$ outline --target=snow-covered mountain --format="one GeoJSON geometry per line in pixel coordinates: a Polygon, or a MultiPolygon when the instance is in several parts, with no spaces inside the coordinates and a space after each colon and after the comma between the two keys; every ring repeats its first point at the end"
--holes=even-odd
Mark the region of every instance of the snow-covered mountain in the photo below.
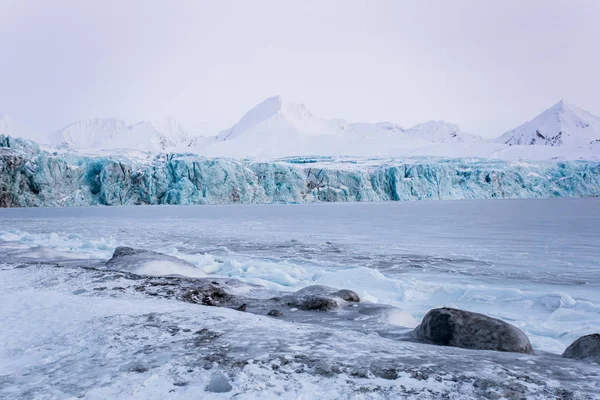
{"type": "Polygon", "coordinates": [[[78,121],[48,135],[40,135],[6,116],[0,116],[0,133],[32,140],[42,144],[76,150],[138,150],[152,152],[162,151],[196,153],[203,156],[228,158],[305,156],[309,155],[375,157],[402,156],[473,157],[511,159],[598,159],[600,155],[600,118],[563,100],[528,122],[494,140],[489,140],[461,131],[457,125],[443,121],[429,121],[407,129],[393,122],[364,122],[352,123],[342,119],[327,119],[313,115],[305,105],[288,101],[278,95],[267,99],[252,108],[233,126],[213,136],[192,135],[179,123],[171,118],[160,121],[145,121],[130,125],[117,118],[100,118],[78,121]]]}
{"type": "Polygon", "coordinates": [[[405,135],[435,143],[446,143],[451,142],[458,143],[480,141],[484,139],[476,135],[470,134],[465,132],[461,132],[459,126],[455,124],[448,123],[444,121],[430,121],[425,123],[419,124],[405,131],[405,135]]]}
{"type": "Polygon", "coordinates": [[[113,118],[96,118],[94,119],[78,121],[49,135],[48,144],[57,145],[67,145],[72,148],[81,149],[104,149],[125,148],[150,151],[158,151],[173,148],[189,147],[193,143],[193,139],[180,123],[171,118],[160,121],[145,121],[130,125],[121,120],[113,118]]]}
{"type": "Polygon", "coordinates": [[[237,157],[250,156],[281,156],[319,154],[324,155],[388,155],[401,149],[420,147],[448,143],[457,143],[483,140],[475,136],[461,132],[458,126],[440,121],[432,121],[407,129],[391,122],[365,123],[351,123],[342,119],[327,119],[316,116],[309,111],[305,105],[286,101],[279,95],[267,99],[250,110],[232,127],[219,133],[216,137],[214,143],[210,143],[198,151],[204,155],[237,157]]]}
{"type": "Polygon", "coordinates": [[[27,127],[23,124],[13,119],[5,114],[0,114],[0,134],[10,135],[11,136],[18,137],[30,140],[39,141],[44,137],[39,133],[27,127]]]}
{"type": "Polygon", "coordinates": [[[568,146],[568,147],[589,145],[594,141],[600,139],[600,118],[562,99],[556,104],[543,112],[530,121],[525,123],[514,129],[503,134],[498,140],[505,144],[516,145],[568,146]]]}
{"type": "Polygon", "coordinates": [[[274,135],[282,137],[299,134],[315,136],[319,135],[339,133],[347,123],[343,120],[329,120],[315,116],[307,109],[305,105],[284,101],[281,96],[274,96],[265,100],[251,109],[232,127],[219,133],[217,137],[222,140],[231,140],[244,135],[260,135],[264,138],[274,135]]]}
{"type": "Polygon", "coordinates": [[[364,123],[350,123],[342,119],[327,119],[315,116],[309,111],[305,105],[286,101],[280,96],[275,96],[267,99],[253,108],[243,116],[241,120],[231,128],[221,132],[216,136],[221,140],[232,140],[243,135],[256,136],[260,140],[280,138],[287,140],[294,135],[312,136],[329,135],[338,135],[360,137],[393,133],[400,141],[405,137],[417,138],[436,143],[444,143],[450,141],[462,142],[478,138],[474,135],[466,134],[460,131],[458,126],[441,121],[432,121],[418,125],[408,130],[392,122],[364,123]]]}

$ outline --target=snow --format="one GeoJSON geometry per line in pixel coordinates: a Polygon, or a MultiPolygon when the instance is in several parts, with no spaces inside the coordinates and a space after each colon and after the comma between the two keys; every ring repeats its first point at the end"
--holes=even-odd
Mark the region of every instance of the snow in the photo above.
{"type": "Polygon", "coordinates": [[[243,116],[241,120],[231,128],[220,133],[214,143],[194,149],[200,154],[215,157],[276,157],[318,154],[325,155],[385,155],[413,153],[435,144],[452,144],[477,142],[483,139],[474,135],[461,132],[458,126],[440,121],[430,121],[407,130],[391,122],[365,123],[351,123],[341,119],[330,120],[314,116],[305,105],[285,101],[280,95],[267,99],[243,116]]]}
{"type": "Polygon", "coordinates": [[[125,148],[149,151],[159,151],[168,149],[189,147],[194,142],[192,138],[182,125],[171,117],[161,121],[149,121],[141,122],[128,126],[124,121],[113,118],[95,118],[97,119],[79,121],[51,134],[46,143],[57,146],[65,145],[73,149],[114,149],[125,148]]]}
{"type": "MultiPolygon", "coordinates": [[[[0,210],[0,296],[1,374],[0,397],[149,399],[156,398],[355,398],[479,398],[492,395],[542,399],[550,397],[600,398],[599,366],[558,356],[577,337],[600,330],[600,272],[597,267],[599,199],[532,200],[188,207],[49,208],[0,210]],[[432,346],[391,338],[336,324],[333,312],[331,323],[301,323],[151,296],[137,290],[145,278],[107,270],[102,265],[121,244],[150,249],[186,260],[210,276],[265,283],[267,290],[293,291],[315,284],[362,290],[363,301],[398,306],[381,323],[401,327],[414,326],[431,307],[454,306],[500,318],[522,329],[529,336],[537,354],[529,356],[432,346]],[[221,374],[232,388],[228,393],[206,392],[213,377],[221,374]]],[[[371,321],[366,314],[357,324],[371,321]]]]}
{"type": "Polygon", "coordinates": [[[121,120],[113,118],[101,118],[79,121],[48,135],[33,134],[7,117],[0,119],[0,134],[32,140],[48,146],[44,148],[52,152],[65,150],[86,153],[137,151],[159,152],[163,151],[192,153],[208,157],[245,158],[276,158],[296,156],[415,157],[419,156],[496,158],[508,160],[525,159],[545,160],[552,159],[577,159],[596,160],[599,156],[597,142],[600,138],[600,118],[593,115],[563,100],[530,121],[494,140],[487,140],[473,134],[464,132],[455,124],[443,121],[429,121],[407,129],[394,122],[349,122],[343,119],[328,119],[316,116],[303,104],[291,102],[278,95],[265,100],[251,109],[235,125],[212,136],[192,134],[171,117],[161,121],[145,121],[130,125],[121,120]]]}
{"type": "Polygon", "coordinates": [[[532,120],[502,135],[498,140],[504,143],[513,145],[567,146],[565,147],[588,146],[594,141],[600,139],[600,118],[574,105],[563,99],[553,106],[543,112],[532,120]]]}
{"type": "Polygon", "coordinates": [[[5,114],[0,114],[0,134],[9,135],[29,140],[38,141],[42,140],[43,136],[39,133],[27,127],[23,124],[13,119],[9,116],[5,114]]]}
{"type": "Polygon", "coordinates": [[[459,143],[464,142],[475,142],[484,140],[481,137],[467,133],[461,132],[459,126],[443,121],[430,121],[425,123],[419,124],[411,128],[405,132],[406,135],[416,138],[420,138],[435,143],[440,143],[455,142],[459,143]]]}
{"type": "Polygon", "coordinates": [[[251,135],[255,132],[261,135],[267,132],[270,134],[279,134],[284,138],[288,135],[293,134],[320,135],[336,133],[340,131],[345,123],[345,121],[329,121],[325,119],[316,117],[308,110],[304,104],[298,104],[286,101],[280,96],[275,96],[267,99],[253,108],[241,118],[241,120],[228,130],[221,132],[217,137],[222,140],[230,140],[243,135],[251,135]]]}

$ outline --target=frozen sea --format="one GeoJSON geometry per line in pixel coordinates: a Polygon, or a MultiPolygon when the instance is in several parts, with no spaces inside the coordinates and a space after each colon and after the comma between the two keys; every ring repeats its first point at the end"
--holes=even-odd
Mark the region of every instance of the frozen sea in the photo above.
{"type": "Polygon", "coordinates": [[[600,365],[562,359],[558,356],[575,338],[600,331],[600,198],[578,199],[436,201],[342,204],[94,207],[2,209],[0,217],[0,398],[258,398],[452,398],[505,397],[556,398],[598,398],[600,391],[600,365]],[[405,329],[414,328],[430,308],[449,306],[483,313],[515,324],[530,337],[536,356],[446,348],[387,338],[347,326],[283,321],[227,309],[202,306],[127,290],[127,279],[102,269],[116,247],[122,245],[158,251],[190,262],[194,267],[157,264],[135,273],[139,275],[232,278],[266,287],[264,291],[293,291],[316,284],[355,290],[365,302],[390,304],[402,310],[384,322],[405,329]],[[223,374],[233,388],[224,394],[204,391],[215,374],[223,374]],[[201,328],[210,333],[207,340],[198,339],[201,328]]]}

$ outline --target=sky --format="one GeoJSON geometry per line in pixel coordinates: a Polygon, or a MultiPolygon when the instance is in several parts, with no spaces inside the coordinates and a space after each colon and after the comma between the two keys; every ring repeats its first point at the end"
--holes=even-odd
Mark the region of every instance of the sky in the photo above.
{"type": "Polygon", "coordinates": [[[530,119],[563,98],[597,115],[600,109],[600,0],[405,0],[201,1],[108,0],[96,1],[60,0],[0,0],[0,111],[41,132],[52,132],[76,120],[97,117],[119,117],[130,123],[173,116],[193,133],[209,135],[234,124],[246,111],[269,96],[278,95],[289,101],[303,103],[316,115],[328,118],[343,118],[353,122],[392,121],[406,127],[434,119],[456,123],[465,131],[492,138],[530,119]]]}

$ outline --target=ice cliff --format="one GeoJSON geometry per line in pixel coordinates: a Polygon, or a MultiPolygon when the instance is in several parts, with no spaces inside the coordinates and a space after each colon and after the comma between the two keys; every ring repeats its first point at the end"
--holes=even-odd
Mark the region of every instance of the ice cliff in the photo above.
{"type": "Polygon", "coordinates": [[[347,159],[322,157],[306,158],[288,158],[271,161],[212,159],[189,154],[147,154],[142,157],[126,154],[104,156],[67,153],[52,153],[42,150],[33,142],[0,135],[0,207],[166,204],[216,204],[239,203],[367,201],[442,199],[537,198],[600,196],[600,161],[548,161],[531,163],[476,159],[415,158],[411,159],[347,159]]]}

